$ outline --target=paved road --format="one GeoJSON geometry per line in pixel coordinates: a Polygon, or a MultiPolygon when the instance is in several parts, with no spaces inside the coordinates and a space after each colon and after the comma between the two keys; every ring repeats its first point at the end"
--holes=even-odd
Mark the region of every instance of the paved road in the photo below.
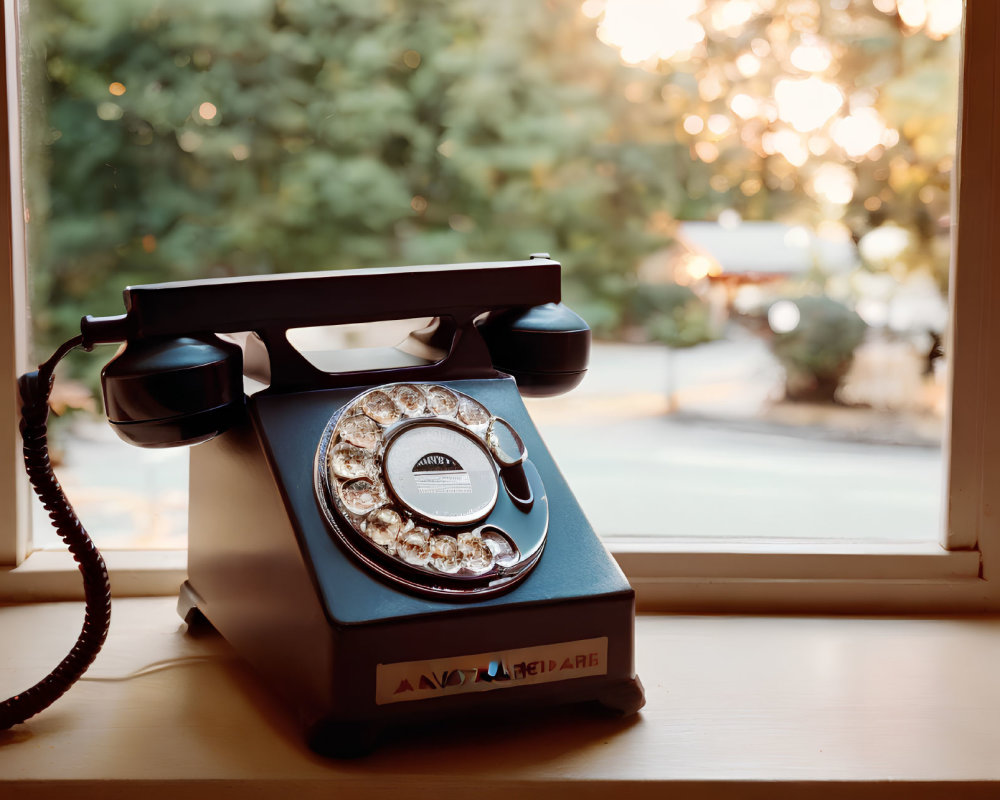
{"type": "MultiPolygon", "coordinates": [[[[640,536],[754,538],[825,538],[910,540],[935,538],[939,525],[943,477],[939,449],[877,445],[781,435],[764,426],[724,424],[726,420],[749,420],[775,390],[780,375],[765,348],[753,338],[707,345],[668,356],[662,348],[615,345],[595,346],[589,375],[578,389],[564,397],[528,403],[546,441],[598,531],[607,536],[640,536]],[[667,386],[671,386],[681,413],[667,413],[667,386]],[[693,421],[684,414],[696,410],[703,418],[693,421]],[[706,414],[723,421],[712,425],[706,414]]],[[[143,451],[121,443],[103,423],[81,425],[76,438],[66,441],[66,463],[58,474],[94,537],[104,546],[185,546],[187,470],[185,449],[143,451]]],[[[37,507],[35,545],[61,546],[37,507]]]]}
{"type": "Polygon", "coordinates": [[[588,377],[572,394],[551,400],[528,401],[545,440],[597,530],[605,536],[646,536],[778,539],[787,538],[906,541],[936,539],[940,528],[943,481],[942,457],[939,448],[885,445],[837,440],[815,435],[823,431],[784,430],[752,421],[768,401],[781,396],[782,372],[762,341],[747,335],[669,354],[663,348],[622,345],[595,346],[588,377]]]}
{"type": "Polygon", "coordinates": [[[940,451],[932,448],[890,446],[816,440],[732,430],[660,416],[582,425],[547,422],[540,426],[543,437],[596,529],[606,536],[643,536],[743,538],[839,538],[849,540],[923,540],[936,538],[940,520],[942,472],[940,451]]]}

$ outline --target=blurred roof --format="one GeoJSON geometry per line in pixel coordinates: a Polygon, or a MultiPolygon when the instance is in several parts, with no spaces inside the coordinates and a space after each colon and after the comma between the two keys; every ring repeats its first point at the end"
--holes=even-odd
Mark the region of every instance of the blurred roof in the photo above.
{"type": "Polygon", "coordinates": [[[803,226],[793,226],[773,221],[742,221],[734,225],[723,225],[717,222],[701,221],[680,222],[677,239],[688,250],[710,257],[722,267],[722,276],[750,274],[765,276],[798,275],[817,267],[826,272],[842,272],[855,268],[859,262],[857,249],[853,241],[821,238],[803,226]]]}

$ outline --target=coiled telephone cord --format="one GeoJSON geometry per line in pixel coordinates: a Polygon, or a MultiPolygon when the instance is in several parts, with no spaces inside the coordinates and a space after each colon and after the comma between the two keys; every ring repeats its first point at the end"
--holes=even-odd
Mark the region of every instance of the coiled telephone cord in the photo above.
{"type": "Polygon", "coordinates": [[[66,657],[44,678],[35,685],[0,703],[0,730],[9,728],[26,720],[45,709],[61,696],[80,678],[97,656],[106,638],[110,623],[111,601],[110,584],[105,562],[74,511],[51,467],[47,439],[48,402],[53,383],[55,365],[72,349],[85,344],[83,336],[79,336],[64,343],[37,371],[26,373],[18,381],[22,404],[21,430],[25,466],[32,486],[48,513],[53,525],[73,556],[83,577],[85,600],[85,619],[77,642],[66,657]]]}

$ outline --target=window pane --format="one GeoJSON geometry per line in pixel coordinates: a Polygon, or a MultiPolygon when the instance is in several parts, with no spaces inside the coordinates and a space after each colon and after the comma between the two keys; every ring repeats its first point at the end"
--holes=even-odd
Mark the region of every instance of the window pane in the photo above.
{"type": "MultiPolygon", "coordinates": [[[[360,266],[519,258],[545,250],[564,263],[566,299],[590,323],[597,338],[590,375],[572,395],[530,404],[545,437],[602,535],[937,539],[940,499],[950,181],[955,133],[961,0],[614,0],[358,2],[179,0],[40,0],[28,8],[25,82],[32,107],[27,162],[35,332],[40,355],[74,333],[81,315],[119,313],[122,286],[164,280],[360,266]]],[[[70,414],[58,434],[64,482],[99,541],[114,545],[170,545],[184,542],[185,453],[134,451],[83,414],[70,414]]],[[[72,362],[79,384],[60,383],[65,405],[91,404],[101,352],[72,362]]]]}

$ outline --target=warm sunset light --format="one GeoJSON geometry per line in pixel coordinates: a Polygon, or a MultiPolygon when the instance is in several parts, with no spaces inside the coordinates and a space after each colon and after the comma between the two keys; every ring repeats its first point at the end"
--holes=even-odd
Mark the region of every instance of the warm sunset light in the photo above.
{"type": "Polygon", "coordinates": [[[693,254],[686,258],[684,262],[684,268],[690,278],[694,280],[700,280],[712,275],[718,275],[721,271],[718,265],[706,256],[693,254]]]}
{"type": "Polygon", "coordinates": [[[802,71],[816,73],[824,71],[830,66],[833,57],[829,47],[824,43],[818,42],[816,43],[804,43],[798,46],[791,52],[790,58],[791,64],[802,71]]]}
{"type": "Polygon", "coordinates": [[[743,119],[748,119],[754,116],[758,113],[758,102],[748,95],[743,92],[732,97],[730,101],[730,108],[736,115],[743,119]]]}
{"type": "Polygon", "coordinates": [[[789,123],[798,131],[805,132],[816,130],[826,123],[843,105],[844,96],[841,90],[833,84],[815,77],[800,80],[792,79],[782,79],[777,82],[774,89],[774,98],[778,105],[778,117],[789,123]]]}
{"type": "Polygon", "coordinates": [[[689,115],[684,118],[682,125],[686,132],[692,135],[696,135],[702,132],[704,128],[704,121],[699,115],[689,115]]]}
{"type": "Polygon", "coordinates": [[[758,4],[749,0],[729,0],[718,4],[713,9],[711,16],[711,24],[714,29],[735,36],[739,34],[741,27],[759,12],[758,4]]]}
{"type": "Polygon", "coordinates": [[[854,158],[862,157],[881,144],[886,130],[886,126],[876,111],[870,108],[862,108],[845,117],[835,121],[831,127],[831,134],[834,140],[850,156],[854,158]]]}
{"type": "MultiPolygon", "coordinates": [[[[716,142],[735,133],[746,147],[760,155],[781,155],[792,167],[803,167],[811,159],[848,158],[858,161],[875,157],[900,141],[900,132],[889,126],[876,106],[879,96],[874,90],[844,81],[838,61],[844,46],[830,37],[830,29],[821,23],[828,11],[816,0],[794,3],[795,15],[774,17],[766,26],[766,37],[753,37],[722,69],[706,57],[714,45],[745,34],[747,26],[762,24],[774,9],[774,0],[583,0],[582,14],[598,21],[597,35],[602,42],[618,49],[624,63],[689,76],[702,106],[695,104],[680,118],[683,131],[698,140],[691,144],[694,158],[712,164],[721,154],[716,142]]],[[[921,32],[929,38],[939,40],[953,34],[962,24],[963,0],[872,0],[871,13],[898,16],[908,37],[921,32]]],[[[844,183],[840,174],[828,170],[804,183],[808,190],[834,204],[849,202],[855,188],[844,183]]],[[[647,102],[637,91],[633,102],[647,102]]]]}
{"type": "Polygon", "coordinates": [[[603,12],[604,16],[598,28],[598,37],[605,43],[620,48],[622,60],[630,64],[639,64],[653,58],[668,60],[691,49],[705,38],[705,31],[701,24],[692,18],[704,5],[703,0],[607,0],[603,12]]]}
{"type": "Polygon", "coordinates": [[[824,163],[817,170],[813,177],[812,183],[815,194],[836,205],[846,205],[852,200],[857,182],[856,176],[849,168],[837,163],[824,163]]]}
{"type": "Polygon", "coordinates": [[[801,166],[808,160],[809,150],[801,135],[788,128],[782,128],[772,132],[765,133],[762,139],[762,147],[765,152],[771,154],[780,154],[791,164],[796,167],[801,166]]]}
{"type": "Polygon", "coordinates": [[[934,39],[942,39],[956,32],[961,27],[963,8],[962,0],[929,0],[928,5],[928,17],[926,27],[927,34],[934,39]]]}
{"type": "Polygon", "coordinates": [[[898,13],[900,20],[910,29],[915,31],[923,29],[931,39],[942,39],[956,32],[961,24],[963,9],[962,0],[875,0],[875,8],[887,14],[898,13]]]}

